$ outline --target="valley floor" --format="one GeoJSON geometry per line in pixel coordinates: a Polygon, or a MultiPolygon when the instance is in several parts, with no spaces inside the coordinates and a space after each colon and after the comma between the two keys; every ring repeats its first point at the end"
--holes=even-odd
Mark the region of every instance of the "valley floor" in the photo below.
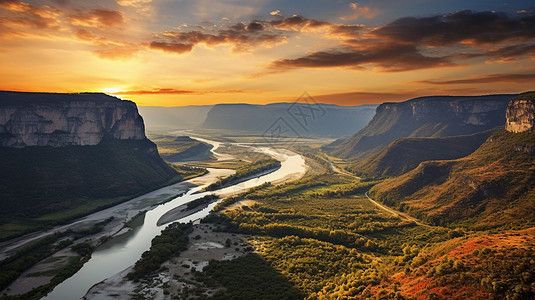
{"type": "MultiPolygon", "coordinates": [[[[285,184],[264,186],[226,199],[216,207],[217,212],[205,218],[197,228],[213,228],[200,235],[199,239],[220,243],[224,237],[240,238],[238,244],[218,251],[238,256],[230,260],[220,253],[204,269],[184,274],[185,262],[195,260],[195,234],[190,234],[190,248],[162,265],[161,270],[147,276],[128,297],[145,297],[150,294],[160,299],[367,299],[527,299],[535,294],[534,278],[535,262],[531,259],[535,253],[535,228],[520,228],[477,230],[453,226],[445,227],[428,225],[407,214],[390,208],[367,197],[366,193],[376,182],[348,175],[310,151],[305,151],[310,168],[305,177],[285,184]]],[[[109,294],[113,294],[113,284],[110,284],[109,294]]]]}
{"type": "MultiPolygon", "coordinates": [[[[352,299],[529,299],[535,295],[535,227],[518,225],[480,230],[457,226],[432,226],[368,197],[367,192],[379,182],[350,174],[316,149],[295,144],[288,149],[304,156],[307,166],[306,174],[296,174],[243,192],[233,193],[221,201],[207,217],[193,227],[186,249],[175,253],[155,271],[148,273],[138,281],[127,280],[128,275],[136,268],[131,267],[92,287],[86,299],[352,299]]],[[[210,166],[242,166],[254,161],[255,155],[249,155],[208,162],[210,166]]],[[[231,174],[223,172],[210,178],[206,176],[189,180],[191,184],[202,185],[215,181],[216,177],[231,174]]],[[[232,156],[233,147],[227,143],[218,145],[218,151],[232,156]]],[[[189,165],[203,165],[199,161],[189,165]]],[[[136,215],[135,210],[126,216],[136,215]]]]}

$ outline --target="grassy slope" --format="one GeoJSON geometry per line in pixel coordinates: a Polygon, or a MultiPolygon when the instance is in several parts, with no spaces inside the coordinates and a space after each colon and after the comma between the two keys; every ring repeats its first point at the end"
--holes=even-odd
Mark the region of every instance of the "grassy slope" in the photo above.
{"type": "Polygon", "coordinates": [[[153,189],[169,181],[179,174],[171,168],[155,153],[155,145],[148,140],[141,141],[106,139],[97,146],[72,146],[60,148],[44,147],[30,147],[19,149],[0,147],[0,157],[5,158],[0,161],[0,223],[2,227],[2,238],[42,225],[53,224],[86,214],[92,211],[115,204],[139,193],[153,189]]]}
{"type": "MultiPolygon", "coordinates": [[[[534,251],[535,229],[507,230],[497,233],[486,231],[471,232],[456,228],[452,229],[430,226],[416,226],[380,210],[362,196],[334,195],[334,191],[345,185],[354,185],[355,181],[346,177],[328,173],[305,178],[279,187],[269,186],[242,194],[240,198],[249,200],[247,207],[227,210],[218,215],[212,215],[205,221],[218,222],[226,230],[252,234],[248,241],[272,269],[283,276],[308,299],[408,299],[434,297],[438,299],[504,299],[509,296],[530,299],[535,293],[531,285],[535,268],[532,258],[534,251]]],[[[239,286],[241,278],[227,278],[223,280],[214,276],[215,280],[227,288],[230,294],[244,291],[239,286]]],[[[226,271],[229,263],[210,263],[211,274],[226,271]]],[[[269,290],[278,286],[275,281],[272,288],[266,279],[262,289],[269,290]]],[[[240,260],[241,268],[248,269],[255,265],[240,260]]],[[[251,282],[253,290],[262,286],[251,282]]]]}
{"type": "Polygon", "coordinates": [[[535,133],[513,133],[501,131],[495,134],[476,151],[467,157],[461,159],[448,161],[430,161],[422,163],[415,169],[402,176],[388,180],[374,187],[369,194],[385,203],[405,210],[428,221],[436,223],[465,223],[466,225],[499,226],[514,223],[532,227],[535,214],[535,203],[531,200],[535,199],[535,155],[517,150],[519,145],[530,147],[535,147],[535,133]]]}
{"type": "Polygon", "coordinates": [[[396,140],[380,152],[350,166],[349,170],[358,174],[370,177],[387,177],[398,176],[415,168],[423,161],[432,160],[457,159],[468,155],[475,151],[492,134],[493,130],[483,132],[470,135],[436,138],[401,138],[396,140]]]}

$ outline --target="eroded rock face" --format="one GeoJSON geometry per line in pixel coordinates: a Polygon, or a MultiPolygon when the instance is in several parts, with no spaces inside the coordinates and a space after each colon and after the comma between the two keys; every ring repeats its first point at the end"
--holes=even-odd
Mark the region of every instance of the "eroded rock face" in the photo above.
{"type": "Polygon", "coordinates": [[[110,136],[116,139],[126,139],[141,140],[146,139],[143,120],[139,114],[135,103],[128,101],[124,101],[108,95],[91,93],[80,94],[25,93],[11,92],[0,92],[0,145],[9,147],[44,146],[60,147],[71,145],[97,145],[104,136],[110,136]]]}
{"type": "Polygon", "coordinates": [[[535,92],[527,92],[529,93],[524,93],[518,96],[514,99],[510,101],[506,113],[506,130],[510,132],[518,133],[523,132],[530,132],[534,131],[535,123],[535,92]]]}

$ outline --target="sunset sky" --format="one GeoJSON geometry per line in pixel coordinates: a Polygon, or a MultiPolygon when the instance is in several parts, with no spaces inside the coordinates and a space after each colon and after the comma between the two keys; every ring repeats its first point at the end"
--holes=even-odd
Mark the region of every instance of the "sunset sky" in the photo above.
{"type": "Polygon", "coordinates": [[[205,0],[142,0],[92,1],[70,0],[36,1],[0,0],[0,90],[59,92],[104,92],[135,101],[139,105],[177,106],[222,103],[268,103],[294,100],[305,91],[322,102],[352,105],[399,101],[422,95],[470,95],[496,93],[515,93],[535,89],[535,9],[533,1],[456,1],[393,0],[377,1],[310,0],[302,1],[256,0],[209,1],[205,0]]]}

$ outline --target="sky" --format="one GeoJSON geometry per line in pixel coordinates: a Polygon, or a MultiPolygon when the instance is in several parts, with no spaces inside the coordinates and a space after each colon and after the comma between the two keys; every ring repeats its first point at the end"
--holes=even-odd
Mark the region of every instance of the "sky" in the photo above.
{"type": "Polygon", "coordinates": [[[286,1],[276,0],[140,0],[94,1],[66,0],[34,1],[0,0],[0,90],[39,92],[103,92],[134,101],[139,105],[169,106],[200,105],[223,103],[247,103],[258,104],[293,101],[306,92],[319,102],[343,105],[375,104],[390,101],[401,101],[420,96],[437,95],[476,95],[498,93],[517,93],[535,89],[535,5],[534,1],[454,0],[400,0],[368,1],[321,0],[286,1]]]}

